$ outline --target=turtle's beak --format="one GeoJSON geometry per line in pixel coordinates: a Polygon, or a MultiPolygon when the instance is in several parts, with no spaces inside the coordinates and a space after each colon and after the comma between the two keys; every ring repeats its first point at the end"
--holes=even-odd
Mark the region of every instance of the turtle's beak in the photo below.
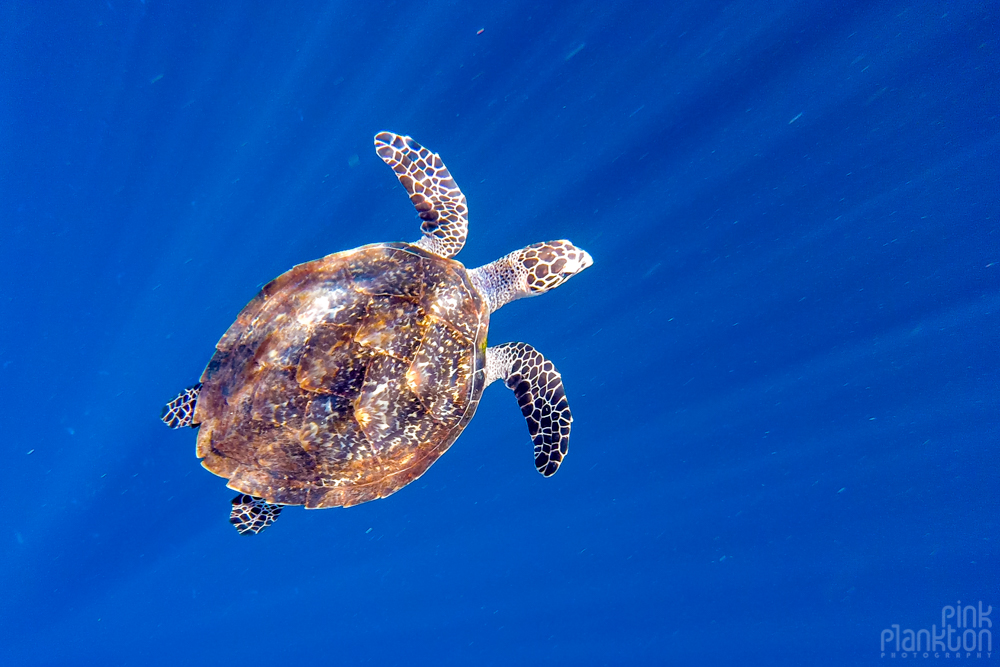
{"type": "Polygon", "coordinates": [[[569,246],[569,250],[564,250],[565,263],[560,272],[567,278],[579,273],[593,265],[593,258],[588,252],[574,245],[568,241],[563,241],[569,246]]]}

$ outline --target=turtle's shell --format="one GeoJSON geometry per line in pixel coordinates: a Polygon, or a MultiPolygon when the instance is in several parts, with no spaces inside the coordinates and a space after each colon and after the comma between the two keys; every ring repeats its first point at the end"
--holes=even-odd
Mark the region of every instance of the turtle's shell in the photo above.
{"type": "Polygon", "coordinates": [[[194,420],[200,425],[196,451],[206,469],[229,479],[229,488],[277,503],[318,508],[353,505],[389,495],[420,476],[453,443],[474,414],[484,387],[484,364],[489,311],[462,264],[402,243],[369,245],[299,265],[272,281],[247,305],[218,344],[215,355],[204,372],[194,420]]]}

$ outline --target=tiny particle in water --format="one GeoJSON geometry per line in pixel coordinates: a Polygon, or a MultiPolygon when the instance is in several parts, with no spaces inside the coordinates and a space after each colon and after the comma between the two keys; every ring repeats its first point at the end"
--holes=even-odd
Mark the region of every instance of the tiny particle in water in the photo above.
{"type": "Polygon", "coordinates": [[[485,29],[486,28],[481,28],[475,33],[478,35],[480,35],[484,33],[485,29]]]}

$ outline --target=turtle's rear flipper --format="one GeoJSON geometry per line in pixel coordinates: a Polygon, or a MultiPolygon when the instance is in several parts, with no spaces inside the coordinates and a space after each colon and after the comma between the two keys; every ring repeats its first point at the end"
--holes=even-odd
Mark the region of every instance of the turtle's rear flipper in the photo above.
{"type": "Polygon", "coordinates": [[[560,374],[552,363],[533,347],[524,343],[508,343],[488,348],[486,358],[486,386],[498,379],[503,379],[507,387],[513,390],[526,421],[534,446],[535,465],[538,471],[546,477],[554,475],[567,452],[572,419],[560,374]]]}
{"type": "Polygon", "coordinates": [[[201,382],[180,392],[177,397],[164,406],[161,415],[162,421],[172,428],[178,428],[186,426],[196,426],[194,419],[195,406],[202,386],[201,382]]]}
{"type": "Polygon", "coordinates": [[[232,501],[233,506],[230,517],[230,521],[241,535],[250,534],[257,534],[276,521],[282,509],[281,505],[268,503],[264,499],[246,494],[239,494],[232,501]]]}

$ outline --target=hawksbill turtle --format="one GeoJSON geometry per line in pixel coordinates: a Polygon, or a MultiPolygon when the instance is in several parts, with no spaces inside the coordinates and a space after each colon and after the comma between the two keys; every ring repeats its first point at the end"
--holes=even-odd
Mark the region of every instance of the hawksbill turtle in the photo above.
{"type": "Polygon", "coordinates": [[[545,477],[555,474],[567,453],[572,417],[559,371],[529,344],[515,342],[486,347],[490,314],[514,300],[547,292],[593,264],[589,254],[566,240],[536,243],[471,271],[454,259],[466,241],[468,224],[466,199],[439,157],[409,137],[381,131],[375,138],[376,153],[392,168],[422,220],[422,237],[414,243],[378,243],[336,253],[295,267],[267,284],[239,315],[220,341],[198,384],[184,390],[163,408],[162,419],[169,427],[198,427],[197,454],[206,469],[228,480],[228,487],[240,493],[233,500],[230,521],[241,534],[256,534],[274,522],[285,504],[312,508],[346,507],[388,496],[422,475],[454,442],[473,416],[485,388],[498,379],[514,392],[533,440],[535,467],[545,477]]]}

